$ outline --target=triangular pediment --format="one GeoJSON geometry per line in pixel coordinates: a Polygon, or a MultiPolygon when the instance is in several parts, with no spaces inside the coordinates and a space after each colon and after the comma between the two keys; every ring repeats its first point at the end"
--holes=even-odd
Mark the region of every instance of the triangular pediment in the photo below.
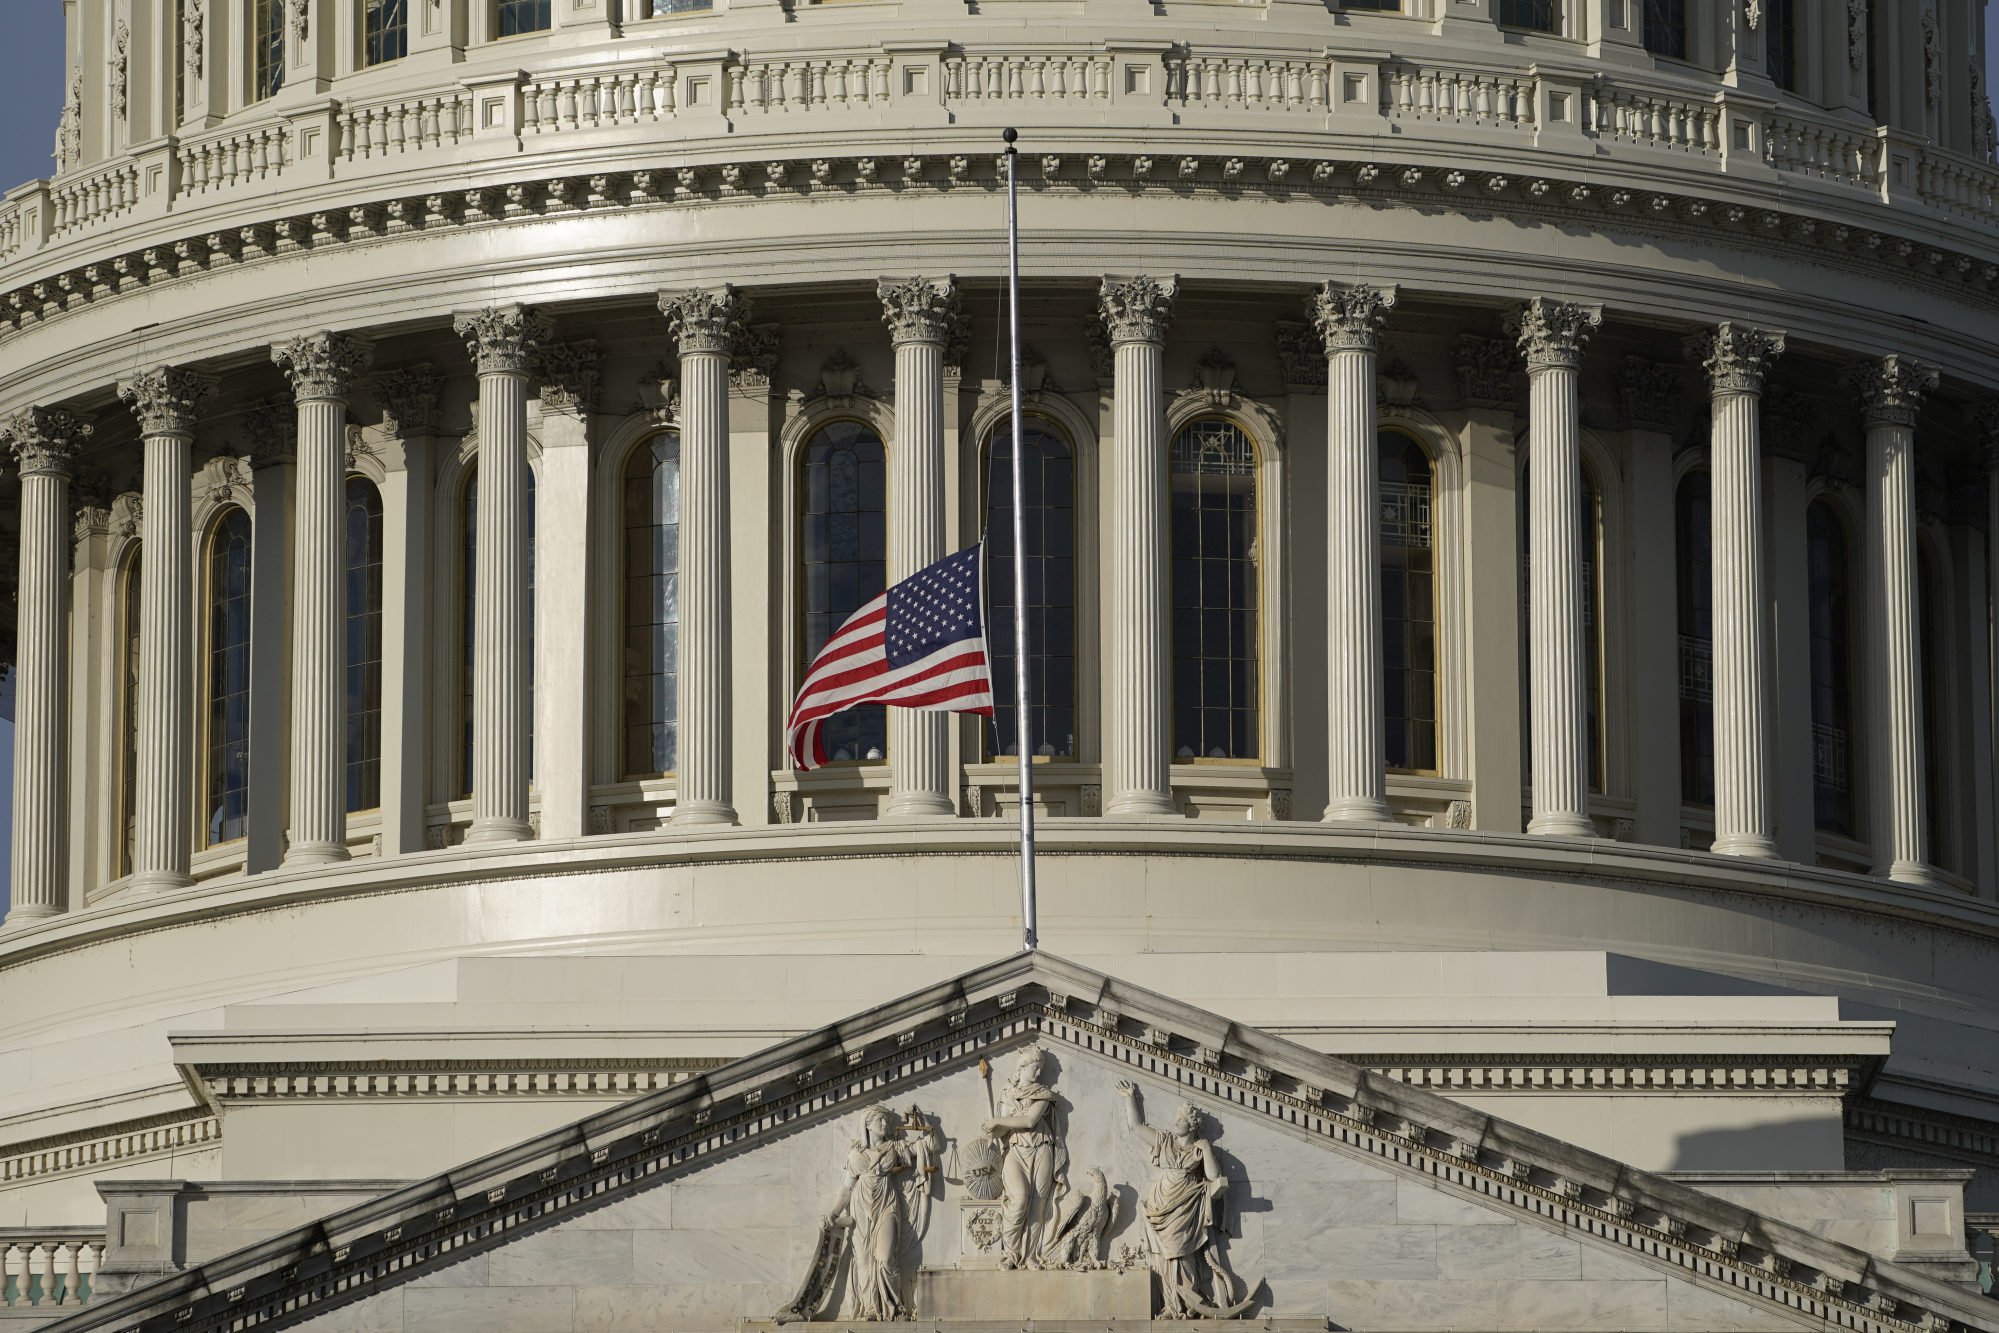
{"type": "Polygon", "coordinates": [[[928,1322],[1105,1329],[1176,1314],[1232,1314],[1295,1329],[1757,1330],[1836,1326],[1864,1333],[1999,1329],[1976,1296],[1737,1206],[1046,954],[994,964],[90,1309],[62,1327],[212,1330],[312,1322],[315,1328],[489,1327],[731,1329],[800,1319],[852,1325],[883,1314],[928,1322]],[[1198,1113],[1172,1132],[1182,1103],[1198,1113]]]}

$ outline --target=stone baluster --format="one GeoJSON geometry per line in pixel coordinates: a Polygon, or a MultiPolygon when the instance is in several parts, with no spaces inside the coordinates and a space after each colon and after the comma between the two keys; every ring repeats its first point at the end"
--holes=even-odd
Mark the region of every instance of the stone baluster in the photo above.
{"type": "Polygon", "coordinates": [[[475,581],[472,822],[465,839],[468,843],[518,841],[533,834],[528,814],[530,736],[527,571],[527,383],[532,356],[553,333],[546,317],[517,303],[459,316],[453,323],[476,365],[479,381],[477,432],[479,442],[475,581]]]}
{"type": "Polygon", "coordinates": [[[1531,762],[1534,813],[1527,831],[1536,835],[1587,837],[1596,834],[1588,813],[1589,784],[1583,598],[1584,544],[1578,379],[1582,349],[1602,318],[1601,309],[1535,297],[1518,316],[1517,334],[1530,379],[1529,463],[1530,586],[1529,591],[1531,762]]]}
{"type": "Polygon", "coordinates": [[[1168,728],[1168,460],[1163,391],[1163,345],[1179,280],[1139,277],[1103,280],[1099,305],[1114,357],[1114,437],[1110,444],[1110,515],[1105,557],[1111,576],[1106,608],[1103,725],[1104,812],[1107,817],[1174,814],[1168,728]]]}
{"type": "Polygon", "coordinates": [[[192,793],[192,540],[190,530],[190,467],[196,403],[214,389],[210,379],[182,369],[161,366],[119,386],[119,394],[138,417],[144,455],[137,751],[134,785],[136,806],[132,885],[147,892],[191,885],[192,793]]]}
{"type": "Polygon", "coordinates": [[[352,386],[371,361],[371,346],[365,339],[328,331],[298,337],[272,347],[272,359],[291,380],[296,408],[291,687],[290,818],[286,866],[346,861],[346,714],[345,499],[347,406],[352,386]]]}
{"type": "Polygon", "coordinates": [[[79,1244],[76,1264],[77,1304],[87,1304],[92,1297],[96,1274],[102,1258],[103,1244],[94,1240],[79,1244]]]}
{"type": "Polygon", "coordinates": [[[13,455],[21,474],[11,901],[4,925],[18,925],[61,912],[67,893],[67,748],[65,744],[69,645],[68,602],[71,524],[70,489],[77,453],[93,427],[61,408],[28,408],[0,425],[0,443],[13,455]]]}
{"type": "Polygon", "coordinates": [[[1381,607],[1379,444],[1377,440],[1376,369],[1378,335],[1395,300],[1394,287],[1340,287],[1328,281],[1316,296],[1313,315],[1326,349],[1328,382],[1328,661],[1329,799],[1323,818],[1329,822],[1367,822],[1387,820],[1381,607]]]}
{"type": "MultiPolygon", "coordinates": [[[[954,277],[880,281],[878,291],[895,354],[895,438],[888,457],[888,579],[894,583],[947,555],[944,475],[943,366],[947,346],[960,335],[960,298],[954,277]]],[[[956,809],[949,765],[949,719],[940,713],[891,707],[887,716],[892,789],[883,812],[892,818],[952,816],[956,809]]]]}
{"type": "Polygon", "coordinates": [[[0,1245],[0,1307],[16,1304],[27,1305],[27,1254],[25,1248],[17,1244],[0,1245]],[[13,1300],[6,1298],[9,1291],[19,1292],[18,1297],[13,1300]]]}
{"type": "Polygon", "coordinates": [[[678,343],[680,362],[681,481],[680,548],[680,673],[678,695],[676,824],[734,824],[737,818],[731,795],[729,643],[731,635],[728,501],[729,369],[731,356],[749,314],[749,298],[727,287],[660,294],[659,305],[678,343]]]}
{"type": "Polygon", "coordinates": [[[1866,594],[1869,677],[1869,772],[1873,775],[1870,832],[1876,872],[1905,883],[1924,885],[1932,880],[1926,843],[1921,652],[1917,599],[1915,483],[1915,427],[1923,401],[1939,382],[1939,371],[1905,356],[1891,356],[1855,368],[1849,379],[1862,400],[1866,431],[1866,594]]]}
{"type": "Polygon", "coordinates": [[[56,1260],[56,1246],[52,1243],[38,1243],[30,1247],[28,1259],[29,1279],[34,1287],[33,1303],[38,1307],[54,1307],[58,1302],[56,1260]]]}
{"type": "Polygon", "coordinates": [[[1711,849],[1717,853],[1765,858],[1778,856],[1769,752],[1772,695],[1769,610],[1765,589],[1760,412],[1766,368],[1785,348],[1784,334],[1726,322],[1691,341],[1689,350],[1707,375],[1711,396],[1710,468],[1712,501],[1713,707],[1715,771],[1715,838],[1711,849]]]}

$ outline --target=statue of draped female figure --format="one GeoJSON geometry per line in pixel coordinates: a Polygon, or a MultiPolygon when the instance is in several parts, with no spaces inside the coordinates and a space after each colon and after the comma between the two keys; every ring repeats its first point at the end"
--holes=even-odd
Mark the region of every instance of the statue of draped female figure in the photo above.
{"type": "Polygon", "coordinates": [[[1146,1228],[1153,1272],[1157,1280],[1160,1318],[1234,1318],[1250,1308],[1262,1279],[1245,1283],[1231,1272],[1218,1242],[1224,1234],[1224,1210],[1228,1184],[1211,1143],[1201,1137],[1202,1114],[1190,1104],[1181,1104],[1168,1131],[1145,1124],[1138,1102],[1138,1090],[1131,1081],[1121,1081],[1117,1087],[1126,1100],[1129,1124],[1148,1141],[1150,1164],[1159,1172],[1139,1204],[1146,1228]]]}

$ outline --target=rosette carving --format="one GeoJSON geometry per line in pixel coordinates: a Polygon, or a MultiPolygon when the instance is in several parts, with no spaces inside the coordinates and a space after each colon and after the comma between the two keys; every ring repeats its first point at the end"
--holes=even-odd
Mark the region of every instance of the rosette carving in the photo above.
{"type": "Polygon", "coordinates": [[[1328,354],[1342,350],[1375,351],[1389,312],[1396,302],[1396,287],[1341,286],[1329,281],[1314,295],[1312,316],[1328,354]]]}
{"type": "Polygon", "coordinates": [[[1161,279],[1142,275],[1126,279],[1103,278],[1100,296],[1100,311],[1110,346],[1134,342],[1162,342],[1171,323],[1172,304],[1177,294],[1178,276],[1161,279]]]}
{"type": "Polygon", "coordinates": [[[460,315],[454,321],[454,330],[464,340],[480,374],[526,374],[531,371],[534,352],[552,337],[551,321],[537,311],[519,304],[512,304],[460,315]]]}
{"type": "Polygon", "coordinates": [[[198,403],[214,391],[214,382],[210,377],[180,368],[160,366],[119,384],[119,398],[130,407],[139,422],[142,435],[193,434],[198,403]]]}
{"type": "Polygon", "coordinates": [[[23,477],[34,475],[73,477],[75,460],[84,442],[93,432],[94,426],[64,408],[30,406],[0,422],[0,446],[12,455],[23,477]]]}
{"type": "Polygon", "coordinates": [[[272,347],[272,361],[287,375],[297,400],[321,399],[345,401],[354,383],[370,366],[372,359],[372,343],[364,337],[328,331],[297,337],[272,347]]]}

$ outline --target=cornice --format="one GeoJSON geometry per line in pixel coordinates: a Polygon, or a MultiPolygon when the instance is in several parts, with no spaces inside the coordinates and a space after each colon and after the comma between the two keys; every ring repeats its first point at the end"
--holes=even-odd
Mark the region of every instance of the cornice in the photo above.
{"type": "Polygon", "coordinates": [[[1228,1105],[1232,1114],[1418,1178],[1492,1208],[1730,1289],[1741,1300],[1861,1333],[1945,1333],[1989,1327],[1971,1295],[1733,1204],[1378,1076],[1044,954],[1004,961],[734,1063],[712,1075],[624,1105],[418,1184],[93,1307],[71,1326],[208,1333],[252,1323],[282,1327],[676,1177],[886,1096],[899,1084],[962,1068],[1026,1041],[1094,1056],[1228,1105]]]}
{"type": "Polygon", "coordinates": [[[0,1188],[9,1188],[49,1177],[100,1172],[121,1164],[184,1151],[219,1142],[222,1128],[218,1117],[202,1107],[120,1123],[115,1126],[80,1130],[0,1148],[0,1188]]]}
{"type": "Polygon", "coordinates": [[[727,1063],[716,1057],[635,1057],[614,1059],[527,1057],[502,1060],[440,1059],[354,1062],[304,1060],[251,1063],[224,1062],[212,1067],[190,1066],[187,1075],[217,1110],[233,1102],[318,1101],[353,1099],[413,1101],[631,1097],[665,1090],[727,1063]]]}
{"type": "MultiPolygon", "coordinates": [[[[321,251],[389,244],[404,236],[503,227],[610,210],[636,211],[884,194],[901,198],[999,187],[988,163],[947,153],[893,159],[868,156],[798,159],[806,169],[774,184],[761,157],[749,165],[716,162],[571,176],[540,174],[447,193],[392,193],[317,212],[255,218],[224,233],[193,229],[178,241],[101,255],[0,292],[0,343],[72,311],[224,271],[321,251]]],[[[1828,223],[1789,208],[1722,203],[1681,192],[1616,188],[1560,176],[1561,160],[1549,161],[1550,174],[1518,175],[1469,166],[1457,170],[1363,158],[1257,158],[1264,170],[1245,170],[1243,158],[1191,153],[1176,159],[1175,171],[1143,153],[1059,162],[1056,173],[1036,180],[1036,191],[1121,192],[1129,195],[1259,197],[1277,201],[1341,201],[1459,213],[1477,220],[1506,215],[1733,247],[1795,260],[1802,247],[1824,260],[1999,312],[1999,260],[1868,228],[1828,223]]]]}

